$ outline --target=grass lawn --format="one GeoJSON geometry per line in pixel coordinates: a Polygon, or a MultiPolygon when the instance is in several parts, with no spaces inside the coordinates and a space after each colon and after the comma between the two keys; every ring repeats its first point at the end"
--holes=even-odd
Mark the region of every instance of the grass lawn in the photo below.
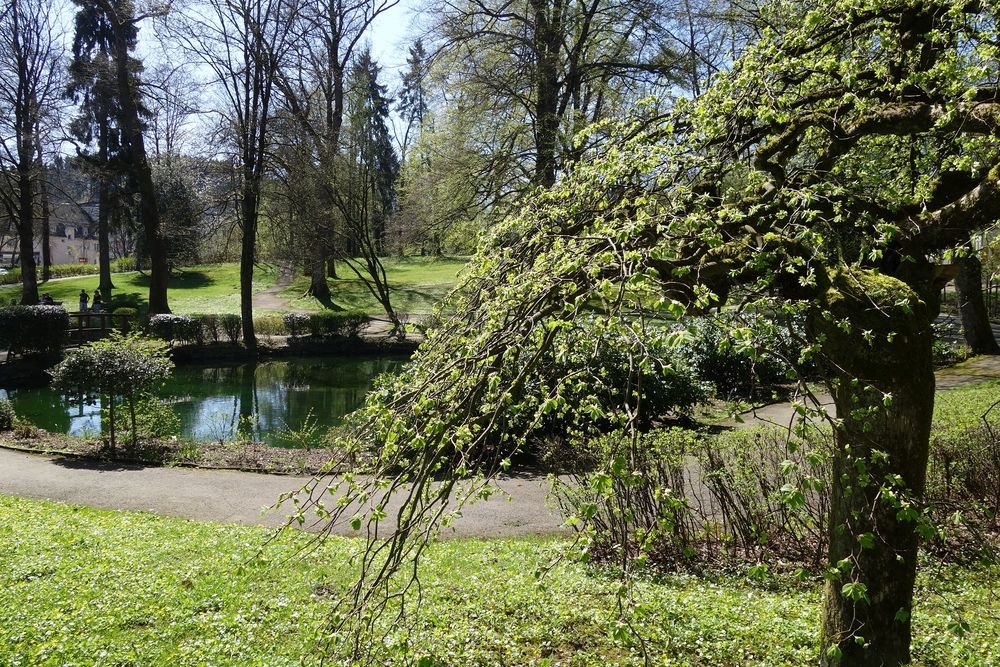
{"type": "MultiPolygon", "coordinates": [[[[270,533],[266,530],[83,508],[0,495],[0,665],[297,665],[315,658],[329,608],[329,592],[342,590],[354,571],[348,560],[360,542],[333,538],[316,551],[298,552],[306,537],[295,532],[257,552],[270,533]]],[[[382,664],[455,665],[572,665],[643,664],[638,647],[618,631],[614,579],[581,565],[561,563],[539,583],[532,574],[556,552],[560,543],[541,540],[449,540],[430,549],[422,576],[424,598],[408,639],[396,628],[376,651],[382,664]]],[[[707,578],[673,575],[638,583],[628,616],[645,640],[653,665],[814,665],[819,585],[770,582],[755,584],[744,578],[707,578]]],[[[915,618],[915,656],[919,665],[1000,665],[1000,602],[991,590],[999,571],[938,567],[921,574],[915,618]],[[948,628],[959,619],[969,626],[963,638],[948,628]]],[[[336,664],[345,664],[343,637],[330,641],[336,664]]]]}
{"type": "MultiPolygon", "coordinates": [[[[467,266],[468,258],[399,257],[385,259],[384,263],[392,293],[391,297],[394,309],[398,312],[409,314],[427,314],[455,285],[458,273],[467,266]]],[[[363,284],[345,264],[338,263],[338,279],[328,279],[334,303],[343,308],[375,314],[384,313],[383,308],[363,284]]],[[[308,288],[310,279],[299,275],[291,285],[280,293],[282,297],[289,299],[295,307],[307,310],[319,310],[323,307],[313,298],[301,298],[308,288]]]]}
{"type": "MultiPolygon", "coordinates": [[[[169,281],[168,301],[172,311],[178,314],[205,313],[239,313],[239,266],[235,262],[178,269],[169,281]]],[[[143,309],[147,306],[149,281],[148,274],[131,272],[112,275],[114,285],[113,300],[116,306],[138,307],[143,309]]],[[[48,292],[57,301],[61,301],[70,310],[77,310],[80,290],[85,289],[91,297],[99,284],[99,276],[83,276],[40,283],[39,293],[48,292]]],[[[261,291],[274,285],[277,279],[277,273],[272,267],[256,267],[254,291],[261,291]]],[[[19,299],[21,294],[20,285],[0,287],[0,303],[8,303],[12,299],[19,299]]]]}

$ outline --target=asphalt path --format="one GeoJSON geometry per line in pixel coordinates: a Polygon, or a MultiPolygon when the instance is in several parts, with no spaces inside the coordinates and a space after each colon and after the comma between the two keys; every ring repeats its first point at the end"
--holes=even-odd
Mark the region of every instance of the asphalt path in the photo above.
{"type": "MultiPolygon", "coordinates": [[[[285,524],[291,506],[268,510],[282,494],[302,488],[312,478],[175,467],[150,467],[97,463],[72,458],[34,454],[0,448],[0,494],[85,505],[104,509],[146,511],[162,515],[220,522],[277,527],[285,524]]],[[[545,477],[528,475],[504,478],[496,482],[502,493],[465,506],[452,528],[441,534],[445,537],[511,537],[565,532],[561,518],[550,506],[547,496],[549,485],[545,477]]],[[[390,499],[388,506],[389,520],[383,525],[391,531],[393,510],[399,507],[399,499],[390,499]]],[[[357,535],[347,524],[333,529],[334,534],[357,535]]],[[[320,530],[325,524],[306,523],[306,530],[320,530]]]]}

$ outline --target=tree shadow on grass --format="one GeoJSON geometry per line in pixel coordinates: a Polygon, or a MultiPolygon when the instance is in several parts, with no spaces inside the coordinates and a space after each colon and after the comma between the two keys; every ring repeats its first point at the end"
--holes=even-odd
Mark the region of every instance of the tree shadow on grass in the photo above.
{"type": "MultiPolygon", "coordinates": [[[[170,275],[168,282],[168,290],[189,289],[197,289],[207,287],[218,283],[215,279],[208,274],[201,271],[176,271],[170,275]]],[[[133,280],[133,284],[143,287],[148,287],[150,283],[150,275],[144,273],[136,276],[133,280]]]]}

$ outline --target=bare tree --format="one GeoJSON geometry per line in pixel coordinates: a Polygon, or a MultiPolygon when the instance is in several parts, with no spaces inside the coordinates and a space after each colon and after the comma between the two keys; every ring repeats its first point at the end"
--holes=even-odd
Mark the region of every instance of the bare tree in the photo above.
{"type": "Polygon", "coordinates": [[[38,158],[39,136],[45,115],[54,108],[60,93],[60,64],[62,49],[53,27],[54,8],[49,0],[10,0],[0,12],[0,180],[0,203],[18,233],[22,288],[21,304],[35,304],[39,301],[34,245],[35,212],[42,175],[38,158]]]}
{"type": "Polygon", "coordinates": [[[215,92],[214,110],[220,119],[230,148],[230,160],[235,187],[237,220],[242,232],[240,271],[242,327],[245,345],[252,350],[257,349],[253,321],[252,286],[262,189],[268,165],[272,139],[270,127],[279,92],[275,84],[281,61],[289,50],[299,9],[296,0],[209,0],[188,8],[171,23],[171,29],[191,55],[211,71],[215,92]]]}
{"type": "Polygon", "coordinates": [[[316,195],[321,201],[319,209],[328,213],[308,230],[307,270],[310,276],[309,294],[329,305],[332,299],[327,282],[326,261],[337,252],[333,244],[338,224],[334,214],[338,185],[332,165],[336,161],[340,148],[345,106],[345,79],[348,67],[362,40],[376,18],[398,4],[398,0],[319,0],[304,7],[297,22],[296,47],[281,72],[280,84],[285,94],[285,101],[289,114],[296,122],[300,131],[310,140],[314,164],[328,177],[315,181],[318,188],[316,195]]]}

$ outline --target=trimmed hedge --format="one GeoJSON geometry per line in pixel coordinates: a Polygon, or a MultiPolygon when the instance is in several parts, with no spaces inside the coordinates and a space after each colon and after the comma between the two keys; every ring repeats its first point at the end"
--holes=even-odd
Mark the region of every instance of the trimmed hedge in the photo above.
{"type": "Polygon", "coordinates": [[[336,312],[325,311],[309,315],[309,327],[313,336],[330,336],[357,337],[369,321],[367,314],[354,312],[336,312]]]}
{"type": "Polygon", "coordinates": [[[310,325],[310,316],[302,313],[285,313],[282,318],[285,329],[289,335],[295,337],[300,336],[309,331],[310,325]]]}
{"type": "Polygon", "coordinates": [[[57,350],[66,342],[69,323],[69,317],[66,310],[57,306],[9,306],[0,308],[0,348],[8,349],[12,354],[31,352],[47,352],[57,350]]]}
{"type": "Polygon", "coordinates": [[[150,318],[149,325],[149,332],[154,336],[168,342],[198,342],[200,335],[201,325],[192,318],[187,316],[166,314],[158,314],[150,318]]]}

